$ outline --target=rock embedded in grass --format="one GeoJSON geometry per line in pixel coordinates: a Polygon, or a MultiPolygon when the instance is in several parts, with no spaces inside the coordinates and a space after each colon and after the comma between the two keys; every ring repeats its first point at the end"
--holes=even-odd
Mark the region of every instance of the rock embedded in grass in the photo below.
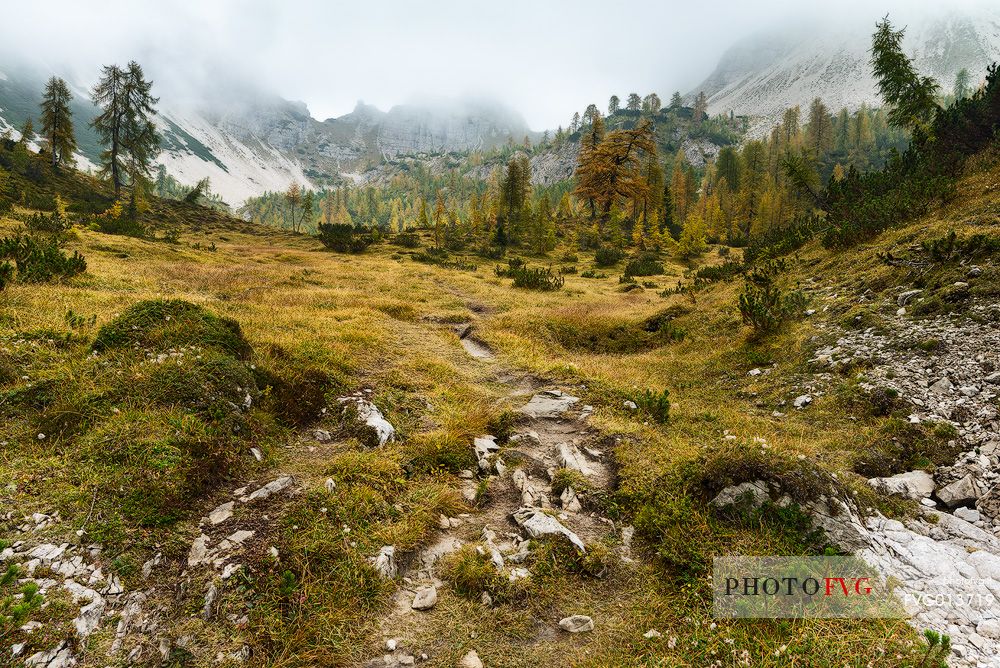
{"type": "Polygon", "coordinates": [[[594,623],[591,617],[583,615],[574,615],[560,620],[559,625],[563,630],[572,633],[580,633],[593,631],[594,623]]]}
{"type": "Polygon", "coordinates": [[[410,607],[415,610],[430,610],[436,605],[438,597],[436,587],[431,584],[418,590],[410,607]]]}

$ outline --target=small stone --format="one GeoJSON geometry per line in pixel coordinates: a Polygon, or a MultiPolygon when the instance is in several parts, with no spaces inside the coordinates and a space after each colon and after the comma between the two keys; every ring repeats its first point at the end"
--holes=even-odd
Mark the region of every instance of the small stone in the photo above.
{"type": "Polygon", "coordinates": [[[336,484],[332,478],[327,478],[325,484],[325,488],[327,492],[332,494],[336,488],[336,484]]]}
{"type": "Polygon", "coordinates": [[[591,617],[583,615],[574,615],[569,617],[564,618],[559,621],[559,626],[564,630],[571,633],[579,633],[592,631],[595,626],[591,617]]]}
{"type": "Polygon", "coordinates": [[[397,639],[394,638],[386,640],[385,645],[388,652],[393,652],[397,649],[398,643],[397,639]]]}
{"type": "Polygon", "coordinates": [[[797,397],[793,400],[793,405],[795,408],[800,410],[812,403],[813,399],[811,395],[805,394],[807,395],[801,395],[797,397]]]}
{"type": "Polygon", "coordinates": [[[437,591],[435,586],[431,585],[422,588],[417,591],[411,606],[415,610],[428,610],[434,607],[437,601],[437,591]]]}
{"type": "Polygon", "coordinates": [[[209,515],[209,521],[214,525],[220,524],[233,516],[234,502],[228,502],[222,504],[214,509],[209,515]]]}
{"type": "Polygon", "coordinates": [[[475,650],[471,650],[460,659],[459,668],[484,668],[484,665],[480,658],[475,650]]]}
{"type": "Polygon", "coordinates": [[[633,401],[629,400],[624,400],[623,405],[626,409],[631,410],[637,410],[638,408],[637,404],[633,401]]]}
{"type": "Polygon", "coordinates": [[[763,371],[759,368],[754,368],[747,373],[747,375],[751,377],[755,377],[761,375],[763,371]]]}
{"type": "Polygon", "coordinates": [[[954,515],[960,519],[972,523],[978,522],[981,517],[980,511],[965,507],[959,507],[954,511],[954,515]]]}
{"type": "Polygon", "coordinates": [[[663,635],[659,631],[654,629],[649,630],[643,634],[643,637],[649,639],[659,638],[663,635]]]}
{"type": "Polygon", "coordinates": [[[324,443],[332,441],[332,436],[330,432],[325,430],[319,429],[313,430],[313,436],[315,440],[321,443],[324,443]]]}
{"type": "Polygon", "coordinates": [[[203,620],[211,620],[215,612],[214,606],[218,596],[218,589],[214,583],[210,583],[205,595],[202,613],[203,620]]]}

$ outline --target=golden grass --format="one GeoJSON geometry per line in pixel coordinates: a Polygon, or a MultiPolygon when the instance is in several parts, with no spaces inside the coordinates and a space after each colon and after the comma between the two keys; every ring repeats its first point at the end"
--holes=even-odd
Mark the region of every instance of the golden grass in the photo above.
{"type": "MultiPolygon", "coordinates": [[[[5,341],[31,331],[65,332],[67,311],[96,316],[98,327],[138,300],[162,297],[186,299],[239,321],[254,348],[310,346],[339,361],[351,388],[375,387],[377,400],[406,439],[384,451],[387,458],[464,445],[506,407],[509,388],[495,382],[498,370],[522,370],[555,381],[588,385],[585,400],[595,405],[594,425],[622,437],[615,453],[620,483],[628,499],[654,498],[679,465],[715,448],[727,432],[746,442],[760,436],[776,454],[801,455],[828,471],[844,471],[858,442],[859,426],[827,395],[802,414],[781,406],[787,417],[775,418],[770,413],[800,392],[807,357],[819,333],[812,319],[798,321],[769,341],[750,346],[735,306],[738,282],[721,284],[693,294],[661,296],[689,266],[668,261],[666,276],[649,278],[658,288],[623,293],[617,279],[620,268],[605,269],[605,280],[567,275],[565,290],[547,294],[514,289],[480,258],[478,271],[457,271],[414,262],[397,248],[382,244],[357,257],[328,253],[310,238],[240,226],[224,230],[210,225],[183,231],[181,245],[118,237],[77,228],[68,246],[87,256],[88,273],[64,284],[12,285],[0,294],[0,339],[5,341]],[[673,306],[684,311],[675,322],[687,332],[683,340],[628,354],[601,354],[561,345],[544,324],[554,319],[584,331],[613,322],[638,323],[673,306]],[[663,426],[622,409],[622,401],[647,388],[671,391],[671,421],[663,426]],[[447,323],[474,321],[477,335],[498,354],[495,362],[469,360],[447,323]],[[748,370],[774,363],[769,374],[750,379],[748,370]],[[191,247],[195,243],[217,245],[215,252],[191,247]]],[[[527,610],[513,605],[487,609],[446,593],[419,640],[439,649],[433,665],[448,665],[473,646],[491,666],[568,665],[841,665],[904,666],[909,658],[895,658],[914,637],[901,623],[815,621],[711,624],[701,589],[660,569],[654,557],[647,566],[621,570],[602,582],[571,573],[553,579],[546,607],[527,610]],[[546,635],[532,616],[550,626],[561,614],[592,613],[598,629],[585,639],[546,635]],[[664,633],[657,641],[641,637],[651,627],[664,633]]],[[[811,277],[845,295],[867,284],[889,286],[900,280],[899,271],[879,263],[876,252],[967,226],[968,211],[980,211],[984,229],[997,226],[994,198],[1000,172],[991,164],[962,183],[959,200],[907,228],[884,233],[873,245],[833,254],[811,242],[791,265],[792,278],[803,283],[811,277]]],[[[434,509],[458,509],[450,475],[439,473],[416,477],[394,492],[403,502],[404,514],[373,523],[365,545],[391,540],[413,547],[433,531],[434,509]]],[[[354,613],[331,602],[324,608],[338,663],[378,651],[371,612],[386,604],[386,593],[375,586],[376,598],[354,613]]],[[[281,642],[272,656],[276,665],[306,665],[317,649],[281,642]]],[[[296,464],[314,488],[329,473],[330,462],[301,460],[296,464]]],[[[0,488],[24,478],[8,451],[0,449],[0,488]]],[[[734,533],[734,545],[767,550],[769,534],[734,533]]],[[[15,499],[19,508],[45,510],[48,501],[20,488],[15,499]]],[[[329,539],[317,523],[318,537],[300,536],[287,544],[302,547],[329,539]]],[[[294,466],[295,450],[270,453],[277,466],[294,466]]],[[[353,557],[341,563],[345,585],[360,573],[353,557]]],[[[59,471],[59,458],[48,456],[35,462],[49,471],[59,471]]],[[[580,252],[579,271],[589,267],[589,255],[580,252]]],[[[327,574],[304,587],[332,582],[327,574]]],[[[0,220],[0,234],[16,226],[0,220]]],[[[714,251],[701,262],[721,262],[714,251]]],[[[330,453],[332,463],[351,452],[330,453]]],[[[829,304],[843,309],[845,297],[829,304]]]]}

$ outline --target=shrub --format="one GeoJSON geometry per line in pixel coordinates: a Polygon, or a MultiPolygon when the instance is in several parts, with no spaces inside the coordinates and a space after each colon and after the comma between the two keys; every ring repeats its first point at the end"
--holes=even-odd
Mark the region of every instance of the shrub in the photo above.
{"type": "Polygon", "coordinates": [[[102,233],[135,237],[144,237],[147,233],[146,227],[139,219],[139,215],[136,207],[131,205],[126,206],[119,199],[110,208],[92,218],[90,227],[102,233]]]}
{"type": "MultiPolygon", "coordinates": [[[[57,239],[42,240],[34,237],[17,235],[17,236],[0,239],[0,259],[13,260],[17,271],[17,281],[28,283],[44,282],[58,278],[67,278],[84,272],[87,266],[84,257],[75,251],[71,257],[61,250],[57,239]]],[[[9,265],[5,263],[6,269],[0,269],[0,284],[9,281],[14,274],[9,265]]]]}
{"type": "Polygon", "coordinates": [[[607,278],[607,274],[601,273],[596,272],[592,270],[586,270],[579,275],[583,278],[594,279],[598,279],[607,278]]]}
{"type": "Polygon", "coordinates": [[[758,265],[745,275],[745,282],[743,290],[738,298],[738,304],[743,322],[751,326],[756,334],[763,334],[775,331],[797,311],[801,309],[805,301],[804,296],[798,291],[787,293],[778,284],[779,275],[784,268],[784,263],[779,260],[769,260],[758,265]]]}
{"type": "Polygon", "coordinates": [[[636,259],[630,260],[625,267],[624,274],[625,277],[639,277],[659,275],[664,274],[664,267],[659,261],[652,257],[645,256],[636,259]]]}
{"type": "Polygon", "coordinates": [[[29,232],[36,233],[58,234],[67,231],[71,225],[62,212],[58,209],[49,215],[38,213],[34,213],[23,220],[29,232]]]}
{"type": "Polygon", "coordinates": [[[647,389],[644,392],[634,397],[634,401],[640,410],[647,414],[652,419],[660,423],[666,423],[669,419],[670,404],[669,397],[669,392],[666,388],[661,392],[657,392],[647,389]]]}
{"type": "Polygon", "coordinates": [[[551,268],[529,268],[521,258],[513,258],[508,261],[508,267],[499,266],[495,267],[495,274],[499,277],[508,277],[513,279],[513,286],[545,291],[551,291],[561,289],[565,281],[562,275],[553,273],[551,268]]]}
{"type": "Polygon", "coordinates": [[[373,241],[371,233],[356,228],[347,224],[331,224],[321,223],[318,227],[318,237],[325,247],[338,252],[355,253],[363,252],[373,241]]]}
{"type": "Polygon", "coordinates": [[[134,304],[113,320],[100,328],[92,346],[95,351],[140,347],[146,349],[163,350],[185,346],[196,346],[218,350],[240,359],[248,359],[251,350],[236,320],[218,316],[200,306],[183,300],[173,299],[169,300],[146,300],[134,304]]]}
{"type": "MultiPolygon", "coordinates": [[[[728,281],[744,271],[746,268],[742,262],[737,262],[728,260],[722,264],[718,265],[701,267],[695,274],[696,280],[717,281],[728,281]]],[[[728,247],[719,247],[723,249],[728,247]]]]}
{"type": "Polygon", "coordinates": [[[513,276],[513,285],[517,287],[545,291],[552,291],[561,289],[565,283],[565,279],[561,275],[553,274],[551,268],[537,268],[533,269],[525,268],[515,272],[513,276]]]}
{"type": "Polygon", "coordinates": [[[398,234],[393,238],[392,243],[406,248],[413,249],[420,247],[420,237],[414,233],[407,232],[398,234]]]}
{"type": "Polygon", "coordinates": [[[612,266],[621,261],[624,257],[623,251],[617,248],[606,246],[602,246],[597,248],[594,261],[596,266],[601,267],[607,267],[612,266]]]}

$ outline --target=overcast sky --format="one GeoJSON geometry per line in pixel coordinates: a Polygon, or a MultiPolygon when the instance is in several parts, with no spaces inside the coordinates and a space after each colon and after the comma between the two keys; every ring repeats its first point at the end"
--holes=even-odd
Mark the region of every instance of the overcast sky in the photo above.
{"type": "Polygon", "coordinates": [[[383,109],[424,96],[443,98],[471,95],[495,98],[521,112],[535,130],[565,125],[572,112],[593,101],[604,107],[610,94],[658,92],[665,100],[673,90],[688,91],[710,73],[723,51],[739,38],[814,11],[810,19],[848,18],[870,25],[887,11],[904,18],[927,7],[976,5],[977,0],[840,0],[821,10],[806,9],[813,1],[753,0],[570,1],[491,0],[355,0],[351,2],[312,0],[177,0],[153,2],[138,0],[37,0],[9,4],[0,14],[0,70],[11,53],[45,55],[47,64],[90,84],[100,63],[138,59],[157,82],[161,95],[185,83],[196,91],[215,76],[250,83],[307,104],[314,117],[322,119],[348,113],[360,99],[383,109]]]}

